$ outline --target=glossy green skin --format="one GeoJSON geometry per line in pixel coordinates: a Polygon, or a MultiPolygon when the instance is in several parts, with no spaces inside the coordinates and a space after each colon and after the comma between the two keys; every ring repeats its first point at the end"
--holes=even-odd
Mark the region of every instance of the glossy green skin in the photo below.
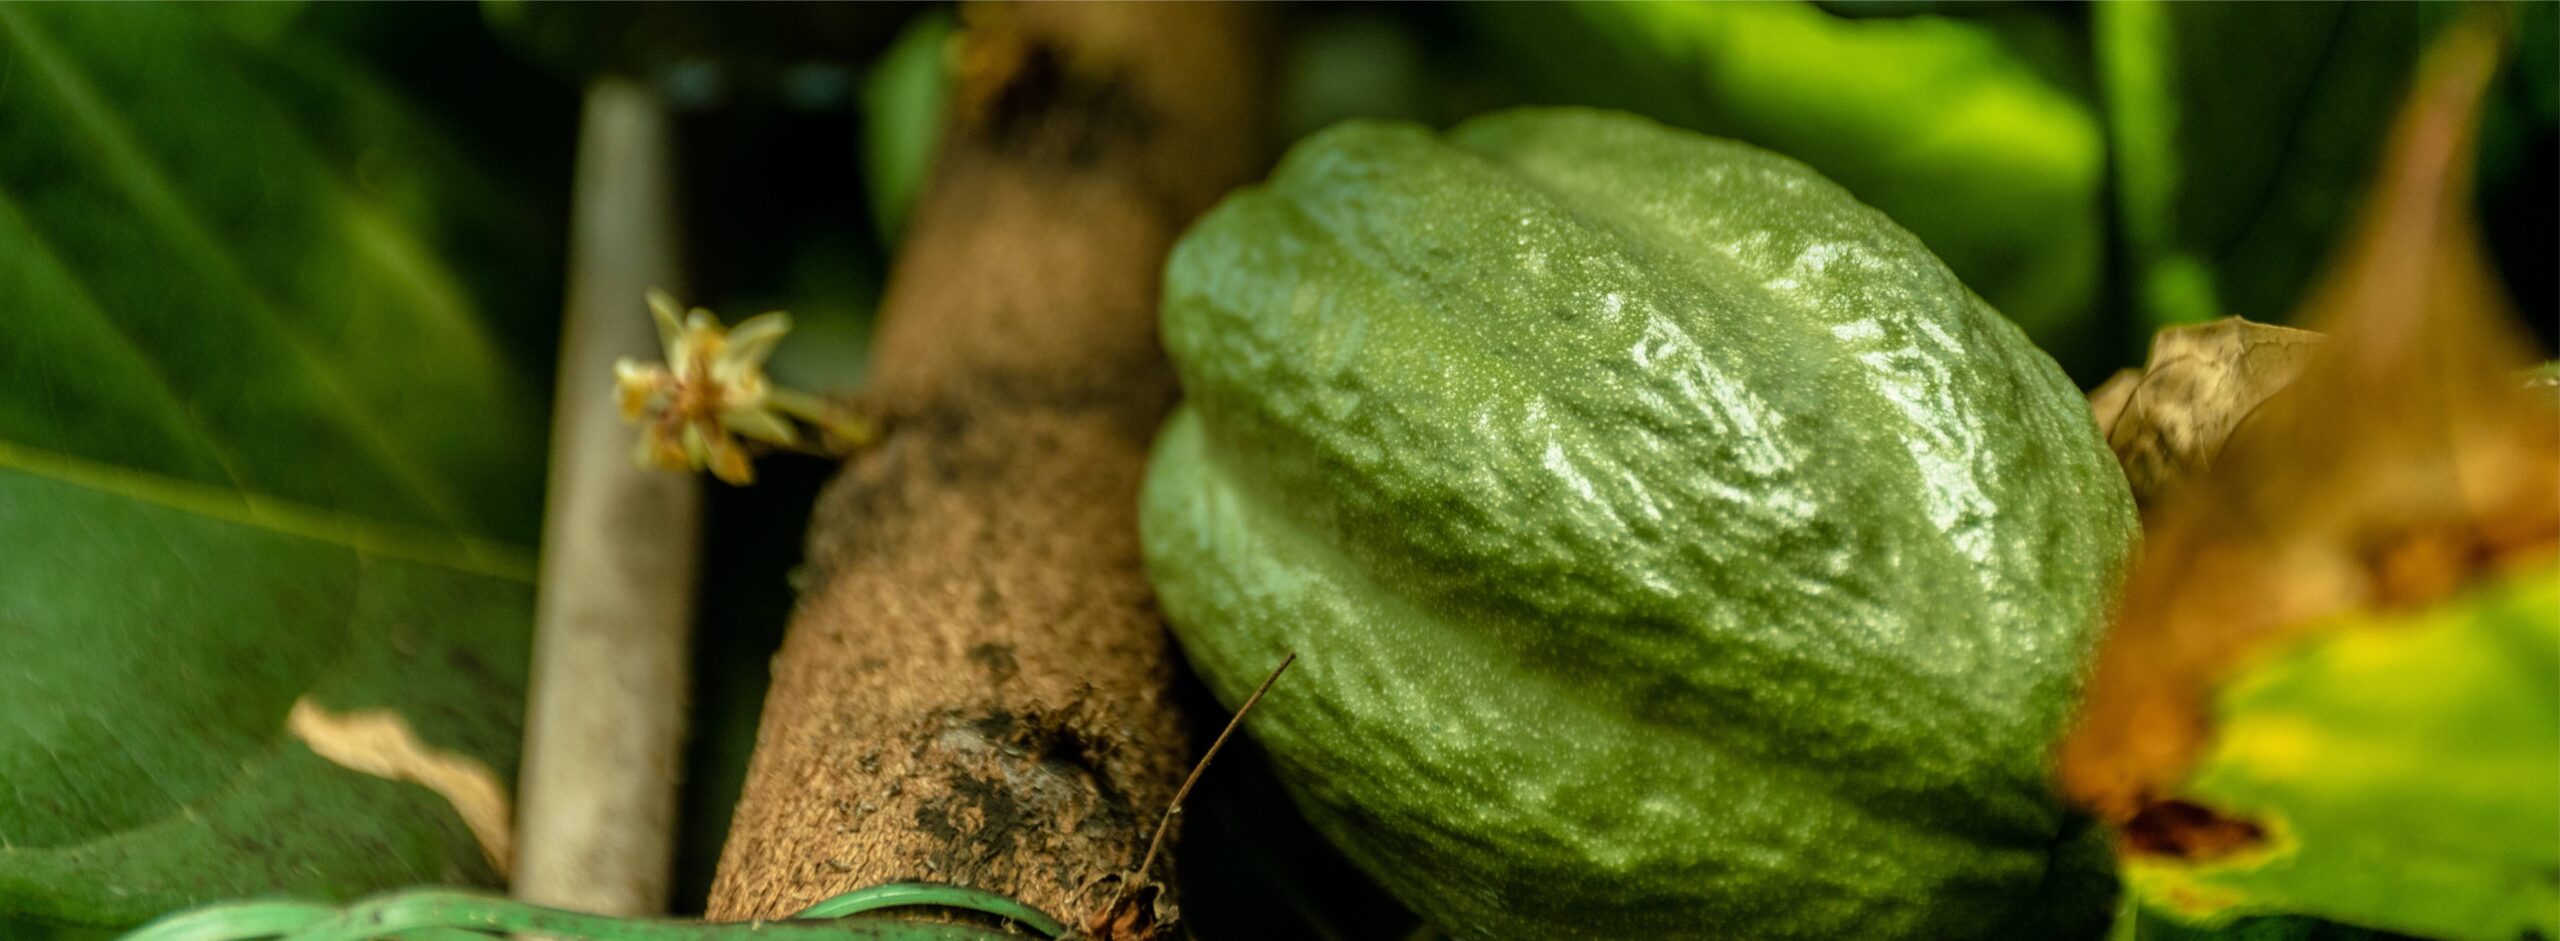
{"type": "Polygon", "coordinates": [[[1198,671],[1232,705],[1288,650],[1303,658],[1249,720],[1316,825],[1395,894],[1463,939],[1948,938],[2004,936],[2041,888],[2064,823],[2041,772],[2135,522],[2128,493],[2078,394],[2056,367],[1905,232],[1801,163],[1605,111],[1528,110],[1481,118],[1440,138],[1416,126],[1344,124],[1300,143],[1268,183],[1230,197],[1176,247],[1166,280],[1162,331],[1189,398],[1160,438],[1143,497],[1144,552],[1162,603],[1198,671]]]}

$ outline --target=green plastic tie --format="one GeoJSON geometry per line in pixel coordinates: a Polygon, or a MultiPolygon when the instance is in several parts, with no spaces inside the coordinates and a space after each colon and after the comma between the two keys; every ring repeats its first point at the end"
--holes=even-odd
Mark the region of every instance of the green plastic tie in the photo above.
{"type": "Polygon", "coordinates": [[[340,907],[297,901],[256,901],[216,904],[163,917],[124,936],[122,941],[489,941],[494,937],[525,935],[568,941],[995,941],[1022,937],[1009,931],[970,926],[854,916],[894,909],[930,907],[970,911],[1000,917],[1053,941],[1068,938],[1068,929],[1056,919],[1013,898],[975,889],[924,883],[892,883],[853,891],[824,900],[785,921],[728,923],[620,918],[565,911],[482,894],[439,889],[414,889],[371,897],[340,907]]]}

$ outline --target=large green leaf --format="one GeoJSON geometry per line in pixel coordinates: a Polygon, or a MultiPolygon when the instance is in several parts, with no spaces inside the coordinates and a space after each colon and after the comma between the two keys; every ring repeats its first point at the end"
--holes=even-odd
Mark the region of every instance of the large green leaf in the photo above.
{"type": "Polygon", "coordinates": [[[405,730],[407,752],[480,769],[502,795],[513,773],[531,600],[530,554],[543,476],[544,385],[489,339],[494,318],[546,316],[549,286],[498,283],[456,260],[548,251],[488,222],[509,216],[492,186],[358,68],[277,28],[170,6],[0,5],[0,600],[0,908],[0,923],[132,924],[176,906],[271,890],[334,898],[413,881],[495,882],[491,854],[443,792],[325,759],[286,723],[297,704],[320,715],[374,714],[405,730]]]}
{"type": "Polygon", "coordinates": [[[1767,3],[1571,3],[1470,5],[1468,13],[1539,102],[1589,104],[1633,110],[1673,124],[1756,143],[1807,162],[1914,233],[1970,286],[2068,363],[2072,345],[2085,342],[2100,275],[2105,147],[2093,107],[2039,69],[2002,34],[1982,24],[1935,16],[1852,20],[1807,5],[1767,3]]]}
{"type": "Polygon", "coordinates": [[[2094,22],[2117,163],[2117,190],[2136,303],[2154,326],[2199,322],[2233,314],[2268,320],[2284,316],[2335,245],[2380,156],[2383,128],[2399,102],[2429,30],[2460,6],[2393,3],[2182,3],[2132,0],[2098,5],[2094,22]]]}

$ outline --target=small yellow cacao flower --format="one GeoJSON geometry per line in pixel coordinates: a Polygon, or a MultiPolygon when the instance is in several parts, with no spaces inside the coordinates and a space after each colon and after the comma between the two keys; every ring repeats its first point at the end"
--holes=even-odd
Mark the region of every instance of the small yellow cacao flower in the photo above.
{"type": "Polygon", "coordinates": [[[614,365],[617,405],[627,421],[644,425],[635,460],[642,465],[672,470],[707,471],[733,485],[753,482],[752,458],[741,438],[772,447],[838,453],[867,442],[873,432],[868,423],[820,397],[774,385],[763,372],[764,362],[792,325],[788,314],[776,310],[725,328],[709,310],[698,308],[682,313],[675,299],[663,291],[652,290],[646,298],[659,330],[666,361],[652,364],[625,357],[614,365]],[[815,437],[802,432],[803,423],[819,432],[815,437]]]}

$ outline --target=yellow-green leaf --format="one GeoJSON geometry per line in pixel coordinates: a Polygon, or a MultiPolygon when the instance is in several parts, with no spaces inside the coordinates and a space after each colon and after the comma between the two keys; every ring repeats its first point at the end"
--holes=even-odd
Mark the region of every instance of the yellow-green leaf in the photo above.
{"type": "Polygon", "coordinates": [[[2454,601],[2419,612],[2358,612],[2317,627],[2308,639],[2236,669],[2211,706],[2217,736],[2181,793],[2264,831],[2260,846],[2203,861],[2139,854],[2128,857],[2124,877],[2137,895],[2190,920],[2214,923],[2248,914],[2293,913],[2447,939],[2506,941],[2534,932],[2560,936],[2560,791],[2560,560],[2526,565],[2454,601]]]}

